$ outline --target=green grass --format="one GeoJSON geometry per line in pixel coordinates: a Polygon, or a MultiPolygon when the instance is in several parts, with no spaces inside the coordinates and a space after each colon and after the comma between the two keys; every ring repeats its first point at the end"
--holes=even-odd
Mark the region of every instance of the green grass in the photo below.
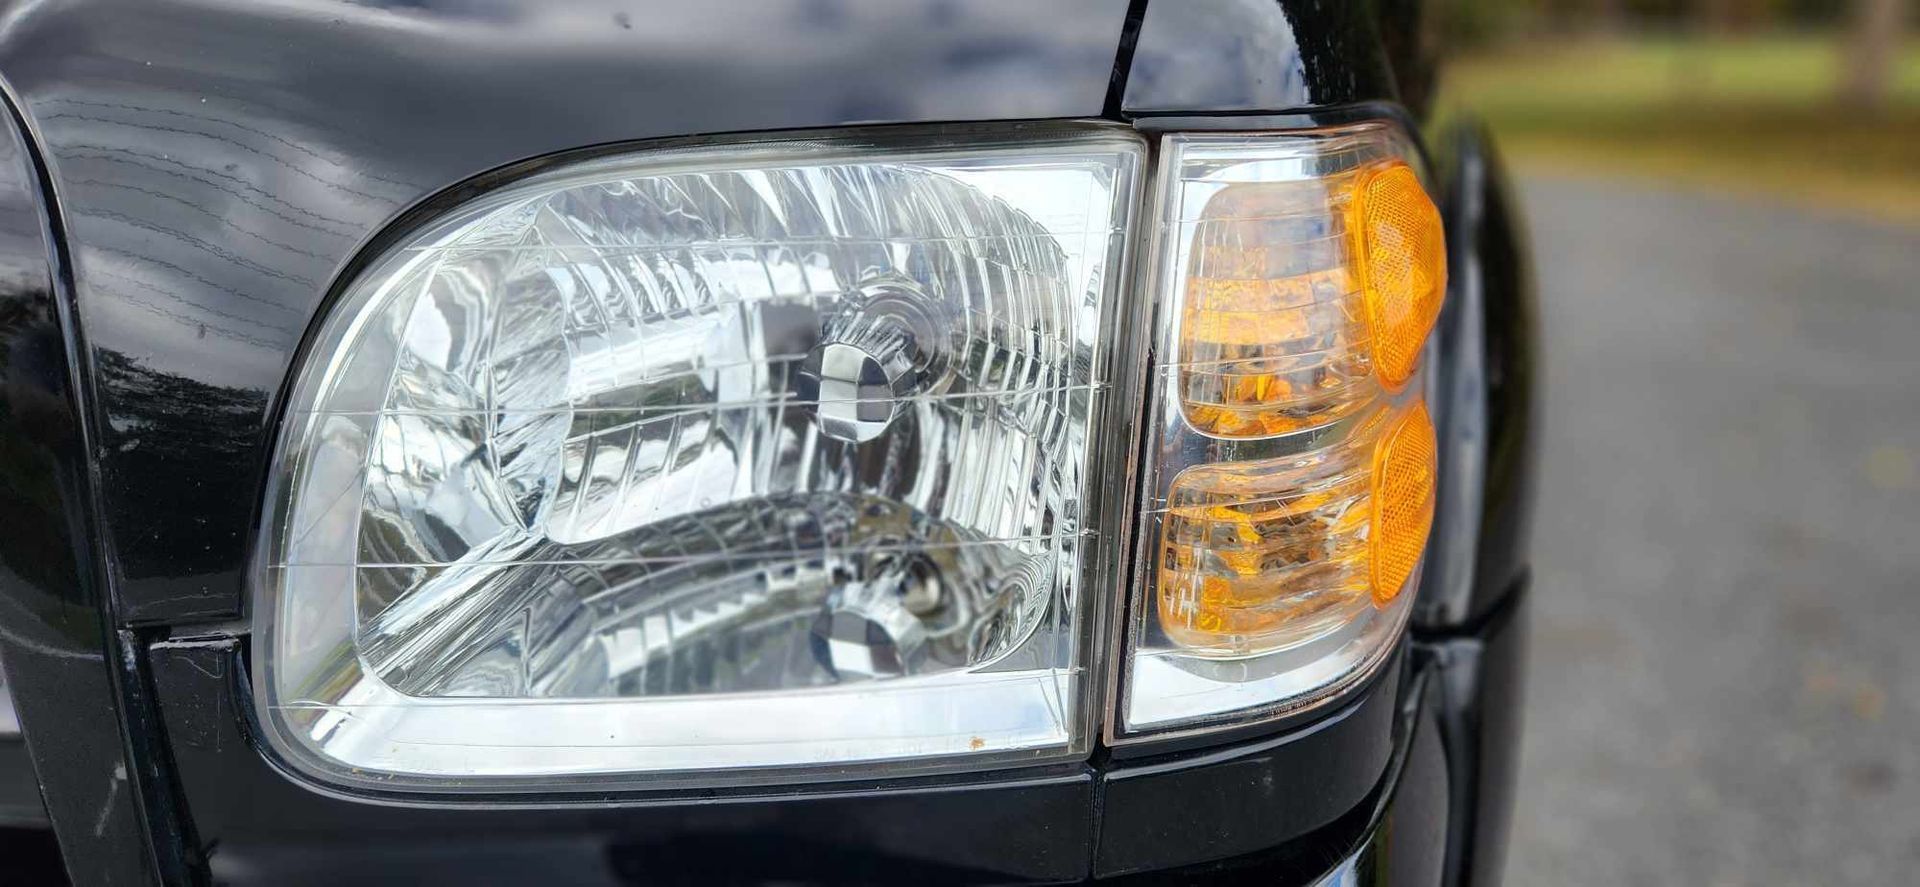
{"type": "Polygon", "coordinates": [[[1471,109],[1489,120],[1509,154],[1523,166],[1569,167],[1656,177],[1712,190],[1765,194],[1904,220],[1920,221],[1920,42],[1910,42],[1900,60],[1889,105],[1872,113],[1846,107],[1837,98],[1842,65],[1839,42],[1813,36],[1727,41],[1644,40],[1536,47],[1459,60],[1448,74],[1443,104],[1471,109]]]}

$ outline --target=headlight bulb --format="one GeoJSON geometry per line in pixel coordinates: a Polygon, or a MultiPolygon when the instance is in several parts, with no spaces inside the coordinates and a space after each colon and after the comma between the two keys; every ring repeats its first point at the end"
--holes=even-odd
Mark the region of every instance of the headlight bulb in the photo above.
{"type": "Polygon", "coordinates": [[[796,395],[814,406],[816,423],[823,434],[843,442],[862,443],[881,437],[903,411],[907,399],[919,391],[934,389],[945,381],[945,339],[923,293],[908,282],[869,283],[840,304],[823,331],[821,341],[809,353],[796,379],[796,395]]]}

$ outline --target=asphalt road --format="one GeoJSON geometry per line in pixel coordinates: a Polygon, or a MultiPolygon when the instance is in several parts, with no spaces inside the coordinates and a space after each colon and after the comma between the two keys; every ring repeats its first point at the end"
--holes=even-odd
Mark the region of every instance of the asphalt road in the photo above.
{"type": "Polygon", "coordinates": [[[1602,180],[1540,178],[1523,183],[1540,275],[1546,385],[1526,729],[1508,883],[1514,885],[1883,885],[1920,883],[1920,311],[1920,229],[1865,223],[1759,201],[1602,180]]]}

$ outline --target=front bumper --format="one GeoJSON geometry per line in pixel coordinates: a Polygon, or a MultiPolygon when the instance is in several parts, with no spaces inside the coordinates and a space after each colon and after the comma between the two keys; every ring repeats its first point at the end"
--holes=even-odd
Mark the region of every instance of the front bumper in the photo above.
{"type": "MultiPolygon", "coordinates": [[[[1288,840],[1243,854],[1169,868],[1142,868],[1113,879],[1118,883],[1195,884],[1429,885],[1451,883],[1446,876],[1450,797],[1449,771],[1441,725],[1443,700],[1435,670],[1430,666],[1411,673],[1395,714],[1393,751],[1380,780],[1362,802],[1330,822],[1288,840]]],[[[1290,802],[1277,802],[1266,810],[1232,809],[1256,782],[1190,802],[1173,795],[1157,799],[1167,820],[1181,821],[1184,834],[1164,832],[1133,846],[1133,860],[1142,865],[1157,853],[1162,860],[1186,855],[1195,845],[1188,837],[1217,828],[1231,830],[1244,819],[1286,814],[1290,802]]],[[[1237,776],[1230,767],[1216,771],[1215,776],[1237,776]]],[[[1103,850],[1117,846],[1103,841],[1103,850]]],[[[1102,876],[1115,870],[1097,869],[1102,876]]]]}
{"type": "Polygon", "coordinates": [[[150,649],[152,676],[184,799],[198,834],[185,836],[220,883],[452,882],[527,878],[551,884],[682,883],[1062,883],[1114,879],[1124,883],[1452,884],[1484,790],[1475,775],[1505,772],[1486,756],[1511,756],[1509,745],[1463,740],[1463,722],[1500,721],[1515,700],[1480,690],[1512,685],[1487,668],[1515,668],[1513,619],[1489,619],[1472,637],[1413,640],[1344,706],[1314,720],[1232,742],[1143,757],[1110,754],[1056,769],[905,782],[833,784],[802,789],[500,798],[486,804],[421,796],[351,796],[305,783],[250,743],[243,648],[234,639],[163,641],[150,649]],[[1496,654],[1470,657],[1446,652],[1461,641],[1496,654]]]}

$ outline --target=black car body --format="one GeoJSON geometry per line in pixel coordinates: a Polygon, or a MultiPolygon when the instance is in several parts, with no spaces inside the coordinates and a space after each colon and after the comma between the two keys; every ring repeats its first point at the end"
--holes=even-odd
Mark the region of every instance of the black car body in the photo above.
{"type": "Polygon", "coordinates": [[[1075,882],[1111,878],[1193,882],[1460,884],[1498,881],[1514,761],[1531,480],[1532,292],[1499,164],[1478,128],[1431,119],[1436,37],[1429,3],[1290,0],[722,0],[683,2],[80,0],[0,7],[0,73],[9,110],[0,142],[0,652],[25,736],[0,741],[0,816],[16,827],[51,828],[75,883],[396,881],[591,883],[1075,882]],[[1439,328],[1442,501],[1412,627],[1385,669],[1314,716],[1182,744],[1095,750],[1085,761],[1037,769],[779,787],[573,792],[460,799],[322,788],[288,770],[257,739],[248,679],[249,566],[286,382],[331,290],[393,226],[567,151],[626,142],[802,129],[1033,120],[1105,120],[1155,131],[1290,129],[1366,118],[1399,120],[1420,136],[1447,227],[1451,286],[1439,328]]]}

